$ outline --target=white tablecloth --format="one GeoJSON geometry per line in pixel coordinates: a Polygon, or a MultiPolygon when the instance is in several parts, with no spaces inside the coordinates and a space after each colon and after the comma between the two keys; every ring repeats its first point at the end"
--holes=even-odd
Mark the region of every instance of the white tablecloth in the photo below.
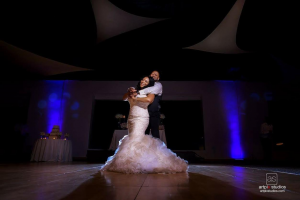
{"type": "MultiPolygon", "coordinates": [[[[116,150],[118,148],[119,144],[119,140],[123,138],[124,136],[128,134],[128,130],[115,130],[113,134],[113,135],[109,149],[110,150],[116,150]]],[[[165,130],[159,130],[160,139],[165,143],[166,146],[167,144],[165,133],[165,130]]],[[[150,133],[151,135],[151,132],[150,133]]]]}
{"type": "Polygon", "coordinates": [[[72,143],[70,140],[56,139],[40,139],[36,141],[34,149],[31,156],[31,161],[58,161],[63,162],[68,161],[72,161],[72,143]]]}

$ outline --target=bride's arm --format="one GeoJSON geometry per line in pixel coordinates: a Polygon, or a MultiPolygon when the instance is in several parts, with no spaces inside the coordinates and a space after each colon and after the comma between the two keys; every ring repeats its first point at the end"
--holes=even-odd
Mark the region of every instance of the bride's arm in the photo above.
{"type": "Polygon", "coordinates": [[[155,95],[153,94],[148,94],[147,97],[139,98],[135,98],[137,97],[133,98],[136,99],[138,101],[145,102],[149,102],[151,104],[153,102],[155,95]]]}
{"type": "Polygon", "coordinates": [[[136,90],[134,87],[129,87],[131,88],[128,88],[127,92],[124,94],[122,99],[124,100],[122,101],[128,101],[128,97],[129,99],[131,94],[136,96],[137,95],[136,90]]]}
{"type": "Polygon", "coordinates": [[[123,96],[122,100],[125,101],[129,100],[128,99],[128,92],[126,92],[123,96]]]}

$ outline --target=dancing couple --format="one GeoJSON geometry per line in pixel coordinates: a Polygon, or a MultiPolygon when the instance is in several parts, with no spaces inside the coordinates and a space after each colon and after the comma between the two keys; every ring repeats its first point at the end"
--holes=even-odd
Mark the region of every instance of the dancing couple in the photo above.
{"type": "Polygon", "coordinates": [[[137,84],[136,88],[132,87],[123,95],[123,100],[128,101],[130,105],[130,109],[128,119],[128,135],[124,136],[120,141],[120,145],[113,156],[109,157],[105,165],[101,167],[100,171],[109,171],[125,173],[171,173],[186,172],[188,168],[188,162],[182,159],[169,149],[166,146],[159,138],[159,127],[160,113],[159,111],[160,107],[159,103],[162,96],[162,85],[159,81],[160,75],[158,71],[153,71],[150,76],[144,76],[137,84]],[[152,136],[150,134],[149,136],[150,128],[152,136]]]}

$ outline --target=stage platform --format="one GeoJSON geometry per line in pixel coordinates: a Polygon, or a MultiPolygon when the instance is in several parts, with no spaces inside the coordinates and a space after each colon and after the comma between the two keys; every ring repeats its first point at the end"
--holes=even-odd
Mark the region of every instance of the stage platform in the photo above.
{"type": "Polygon", "coordinates": [[[299,199],[300,193],[300,168],[262,166],[244,166],[213,164],[190,164],[188,173],[168,174],[125,174],[110,172],[100,173],[99,170],[102,164],[97,163],[75,162],[66,163],[48,162],[30,163],[0,164],[0,200],[101,200],[99,199],[107,200],[162,200],[166,199],[183,200],[207,200],[211,199],[220,200],[225,200],[229,199],[244,200],[263,199],[294,200],[299,199]],[[272,173],[277,176],[276,180],[277,186],[286,186],[285,192],[261,192],[259,186],[266,186],[266,179],[267,173],[272,173]]]}

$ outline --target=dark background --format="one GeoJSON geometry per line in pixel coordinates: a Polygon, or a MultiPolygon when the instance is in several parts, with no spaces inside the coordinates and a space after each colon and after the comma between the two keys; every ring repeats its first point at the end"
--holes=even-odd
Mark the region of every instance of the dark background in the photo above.
{"type": "Polygon", "coordinates": [[[198,100],[180,101],[172,101],[169,100],[161,102],[161,112],[167,117],[162,121],[165,126],[165,130],[167,142],[167,147],[173,150],[195,150],[204,149],[204,135],[203,118],[202,101],[198,100]]]}
{"type": "MultiPolygon", "coordinates": [[[[162,107],[161,111],[166,117],[163,121],[165,128],[167,143],[167,147],[173,150],[199,150],[200,146],[204,150],[204,134],[203,123],[202,102],[198,100],[199,101],[162,101],[162,107]]],[[[114,118],[117,113],[124,114],[128,119],[129,107],[129,103],[126,101],[98,100],[96,100],[94,105],[92,123],[89,141],[89,149],[99,149],[106,150],[108,149],[115,129],[117,129],[117,119],[114,118]]]]}
{"type": "MultiPolygon", "coordinates": [[[[38,1],[34,0],[24,1],[1,1],[1,28],[0,39],[21,49],[49,59],[70,65],[95,70],[88,72],[84,71],[50,75],[40,73],[39,69],[42,65],[33,71],[29,69],[30,63],[14,63],[15,57],[9,54],[5,56],[1,53],[0,62],[5,79],[101,80],[134,80],[142,74],[147,74],[155,67],[166,73],[163,80],[234,80],[257,81],[279,81],[284,79],[282,72],[284,67],[282,62],[299,69],[299,34],[298,25],[299,13],[295,2],[285,1],[257,0],[245,1],[237,29],[236,38],[236,45],[241,49],[252,53],[240,54],[229,54],[182,49],[202,41],[214,30],[225,17],[236,1],[210,0],[199,1],[195,0],[163,0],[159,1],[151,0],[110,0],[117,8],[134,15],[152,18],[165,17],[165,20],[118,35],[97,44],[97,31],[104,27],[97,27],[96,14],[98,8],[93,8],[92,1],[80,0],[75,1],[69,0],[64,1],[52,0],[38,1]],[[178,65],[182,67],[180,75],[175,69],[178,65]],[[130,74],[126,66],[130,66],[130,74]]],[[[4,48],[3,52],[7,53],[4,48]]]]}
{"type": "Polygon", "coordinates": [[[95,100],[94,105],[90,135],[89,140],[89,149],[101,149],[106,150],[109,148],[110,144],[113,134],[114,130],[118,128],[118,121],[115,117],[116,114],[122,114],[126,116],[126,118],[128,117],[129,109],[129,104],[127,101],[101,100],[95,100]]]}

